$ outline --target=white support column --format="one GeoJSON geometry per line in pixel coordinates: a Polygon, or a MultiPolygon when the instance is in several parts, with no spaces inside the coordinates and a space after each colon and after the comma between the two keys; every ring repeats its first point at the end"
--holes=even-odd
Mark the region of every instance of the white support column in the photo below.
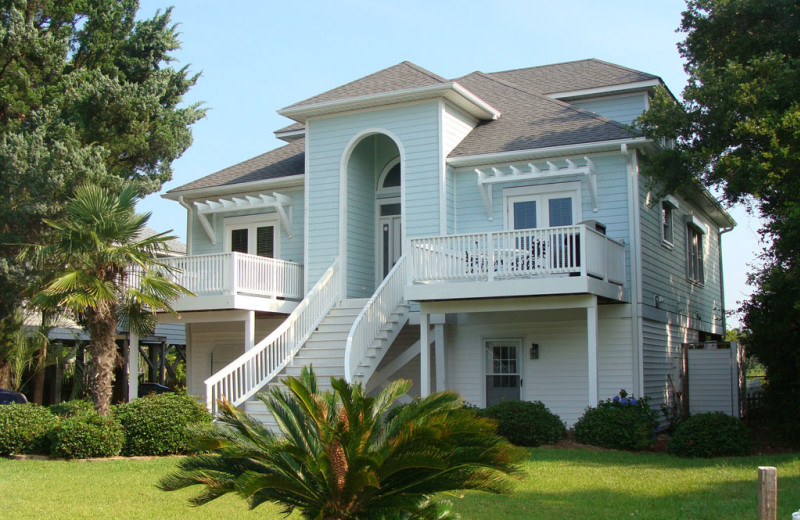
{"type": "Polygon", "coordinates": [[[587,339],[588,361],[588,396],[589,406],[596,406],[599,400],[598,381],[598,315],[597,298],[594,296],[591,303],[587,308],[587,339]]]}
{"type": "Polygon", "coordinates": [[[420,396],[425,397],[431,393],[430,386],[430,342],[428,338],[429,332],[429,314],[421,310],[420,315],[420,396]]]}
{"type": "Polygon", "coordinates": [[[444,324],[439,323],[434,326],[435,348],[435,365],[436,391],[439,392],[446,390],[445,369],[445,347],[444,324]]]}
{"type": "Polygon", "coordinates": [[[138,397],[138,391],[139,355],[139,338],[137,333],[131,330],[129,333],[128,358],[128,401],[131,401],[138,397]]]}
{"type": "Polygon", "coordinates": [[[253,348],[255,344],[255,311],[248,311],[246,314],[244,323],[245,327],[245,351],[249,350],[253,348]]]}

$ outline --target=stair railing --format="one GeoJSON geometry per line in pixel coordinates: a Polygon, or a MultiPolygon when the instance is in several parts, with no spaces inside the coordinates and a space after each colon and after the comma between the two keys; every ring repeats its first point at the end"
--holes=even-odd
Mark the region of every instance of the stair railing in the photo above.
{"type": "MultiPolygon", "coordinates": [[[[404,293],[408,278],[408,270],[406,264],[407,255],[402,255],[358,315],[349,332],[345,350],[344,370],[346,380],[352,383],[361,362],[367,359],[368,348],[378,338],[382,327],[386,324],[398,305],[404,301],[404,293]]],[[[365,371],[363,381],[366,382],[376,366],[363,367],[365,371]]]]}
{"type": "Polygon", "coordinates": [[[216,415],[218,399],[226,399],[236,406],[240,405],[266,385],[288,364],[334,305],[340,300],[341,280],[340,264],[338,258],[283,323],[265,338],[217,373],[205,380],[206,390],[206,404],[210,412],[216,415]]]}

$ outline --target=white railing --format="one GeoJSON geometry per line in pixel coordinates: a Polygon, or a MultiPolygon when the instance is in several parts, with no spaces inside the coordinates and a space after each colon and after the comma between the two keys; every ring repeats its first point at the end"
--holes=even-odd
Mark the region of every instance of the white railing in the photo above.
{"type": "Polygon", "coordinates": [[[571,274],[588,275],[620,285],[624,283],[624,245],[584,225],[558,227],[410,239],[411,264],[412,268],[411,283],[426,283],[468,281],[491,281],[571,274]]]}
{"type": "Polygon", "coordinates": [[[302,300],[303,266],[294,262],[234,252],[181,257],[162,258],[158,261],[171,269],[170,274],[174,281],[198,295],[244,294],[293,300],[302,300]]]}
{"type": "Polygon", "coordinates": [[[252,396],[277,375],[290,361],[330,310],[340,300],[341,275],[338,258],[297,307],[280,326],[259,343],[205,381],[207,407],[213,414],[217,413],[217,400],[223,398],[238,406],[252,396]]]}
{"type": "MultiPolygon", "coordinates": [[[[404,300],[404,289],[407,283],[408,273],[406,262],[406,255],[402,255],[356,318],[349,332],[345,350],[345,358],[344,362],[345,378],[348,382],[353,382],[353,378],[361,362],[367,359],[368,348],[378,337],[396,309],[404,300]]],[[[364,384],[368,380],[369,375],[377,368],[376,364],[365,367],[364,384]]]]}

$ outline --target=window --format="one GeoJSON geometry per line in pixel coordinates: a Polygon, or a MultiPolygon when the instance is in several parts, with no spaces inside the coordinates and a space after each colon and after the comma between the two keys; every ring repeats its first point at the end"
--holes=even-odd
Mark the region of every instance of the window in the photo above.
{"type": "Polygon", "coordinates": [[[674,237],[673,224],[673,212],[674,206],[668,201],[662,201],[661,206],[662,236],[662,240],[668,244],[673,244],[674,237]]]}
{"type": "Polygon", "coordinates": [[[703,232],[691,223],[687,225],[687,275],[689,280],[696,283],[704,283],[704,277],[703,237],[703,232]]]}
{"type": "Polygon", "coordinates": [[[254,221],[252,217],[233,217],[225,219],[225,251],[237,252],[266,257],[277,257],[277,223],[272,220],[266,220],[262,219],[254,221]]]}
{"type": "Polygon", "coordinates": [[[506,228],[516,230],[549,227],[571,226],[580,220],[580,207],[579,203],[580,183],[570,182],[536,186],[503,189],[506,206],[506,228]]]}

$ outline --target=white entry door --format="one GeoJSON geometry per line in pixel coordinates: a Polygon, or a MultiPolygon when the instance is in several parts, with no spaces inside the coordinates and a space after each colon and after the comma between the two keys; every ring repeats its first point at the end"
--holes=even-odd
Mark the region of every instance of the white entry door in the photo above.
{"type": "Polygon", "coordinates": [[[385,204],[379,205],[377,252],[379,280],[383,280],[402,255],[402,230],[401,225],[400,202],[395,203],[385,204]]]}
{"type": "Polygon", "coordinates": [[[521,374],[521,340],[513,339],[511,340],[488,340],[484,342],[486,379],[485,386],[487,407],[505,400],[520,400],[522,383],[521,374]]]}

